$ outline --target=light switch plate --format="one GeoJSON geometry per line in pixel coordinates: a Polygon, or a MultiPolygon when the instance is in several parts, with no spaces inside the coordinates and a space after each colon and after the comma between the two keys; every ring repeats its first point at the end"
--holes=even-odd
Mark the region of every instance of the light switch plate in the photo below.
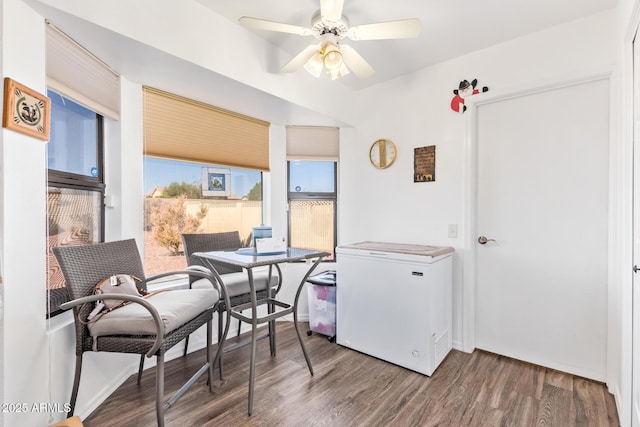
{"type": "Polygon", "coordinates": [[[457,224],[449,224],[448,227],[448,237],[451,238],[457,238],[458,231],[457,228],[457,224]]]}

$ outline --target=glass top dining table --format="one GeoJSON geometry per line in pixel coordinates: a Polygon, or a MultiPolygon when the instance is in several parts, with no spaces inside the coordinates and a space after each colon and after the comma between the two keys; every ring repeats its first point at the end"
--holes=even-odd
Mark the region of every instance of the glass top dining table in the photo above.
{"type": "MultiPolygon", "coordinates": [[[[275,357],[275,320],[292,313],[295,328],[310,374],[313,375],[313,369],[302,338],[298,323],[298,304],[301,291],[308,278],[325,256],[330,256],[328,252],[296,248],[287,248],[286,251],[267,253],[256,253],[253,248],[243,248],[238,250],[228,251],[194,252],[192,256],[199,258],[212,272],[224,287],[224,275],[220,275],[216,269],[216,264],[225,264],[242,268],[246,271],[250,288],[251,302],[234,306],[230,310],[230,315],[235,318],[251,325],[251,352],[248,405],[248,414],[252,415],[255,374],[255,367],[257,332],[258,324],[269,323],[269,335],[271,342],[271,354],[275,357]],[[271,283],[272,270],[275,265],[282,280],[282,272],[278,264],[313,260],[297,287],[293,305],[271,297],[271,287],[267,285],[268,291],[268,298],[257,299],[253,272],[253,268],[267,266],[269,270],[267,283],[271,283]],[[262,305],[267,305],[267,314],[259,315],[257,308],[262,305]],[[250,311],[249,315],[244,313],[250,311]]],[[[219,345],[223,347],[229,328],[229,321],[226,326],[219,345]]]]}
{"type": "Polygon", "coordinates": [[[229,251],[195,252],[193,255],[203,260],[212,260],[217,262],[236,266],[244,268],[252,268],[261,266],[265,266],[316,258],[323,258],[331,254],[327,252],[297,248],[287,248],[286,251],[262,253],[256,253],[253,248],[242,248],[237,250],[229,251]]]}

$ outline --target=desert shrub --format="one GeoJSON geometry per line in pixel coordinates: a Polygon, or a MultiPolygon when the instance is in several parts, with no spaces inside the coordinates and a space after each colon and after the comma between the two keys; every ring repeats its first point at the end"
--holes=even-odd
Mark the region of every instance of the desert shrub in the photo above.
{"type": "Polygon", "coordinates": [[[173,255],[177,255],[181,253],[181,233],[194,233],[199,232],[202,220],[207,215],[208,207],[202,203],[199,209],[195,216],[187,214],[185,205],[186,195],[183,195],[176,198],[174,203],[163,203],[157,206],[153,206],[151,210],[151,216],[152,232],[154,240],[162,246],[167,248],[173,255]]]}

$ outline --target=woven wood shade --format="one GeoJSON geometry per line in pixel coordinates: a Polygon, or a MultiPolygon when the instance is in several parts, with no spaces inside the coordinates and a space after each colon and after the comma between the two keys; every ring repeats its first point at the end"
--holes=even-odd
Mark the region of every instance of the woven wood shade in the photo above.
{"type": "Polygon", "coordinates": [[[144,152],[147,156],[252,169],[265,171],[269,171],[269,123],[253,118],[149,87],[143,87],[144,117],[144,152]]]}

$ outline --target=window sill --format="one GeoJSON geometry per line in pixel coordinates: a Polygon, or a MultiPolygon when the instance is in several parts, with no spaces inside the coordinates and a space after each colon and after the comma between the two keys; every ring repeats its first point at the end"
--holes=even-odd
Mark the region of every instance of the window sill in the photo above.
{"type": "Polygon", "coordinates": [[[188,289],[189,285],[188,277],[184,276],[169,276],[147,283],[147,291],[152,292],[161,290],[184,289],[188,289]]]}
{"type": "Polygon", "coordinates": [[[73,325],[74,321],[74,315],[73,310],[67,310],[48,319],[46,319],[47,323],[47,334],[52,334],[60,330],[65,328],[70,325],[73,325]]]}

